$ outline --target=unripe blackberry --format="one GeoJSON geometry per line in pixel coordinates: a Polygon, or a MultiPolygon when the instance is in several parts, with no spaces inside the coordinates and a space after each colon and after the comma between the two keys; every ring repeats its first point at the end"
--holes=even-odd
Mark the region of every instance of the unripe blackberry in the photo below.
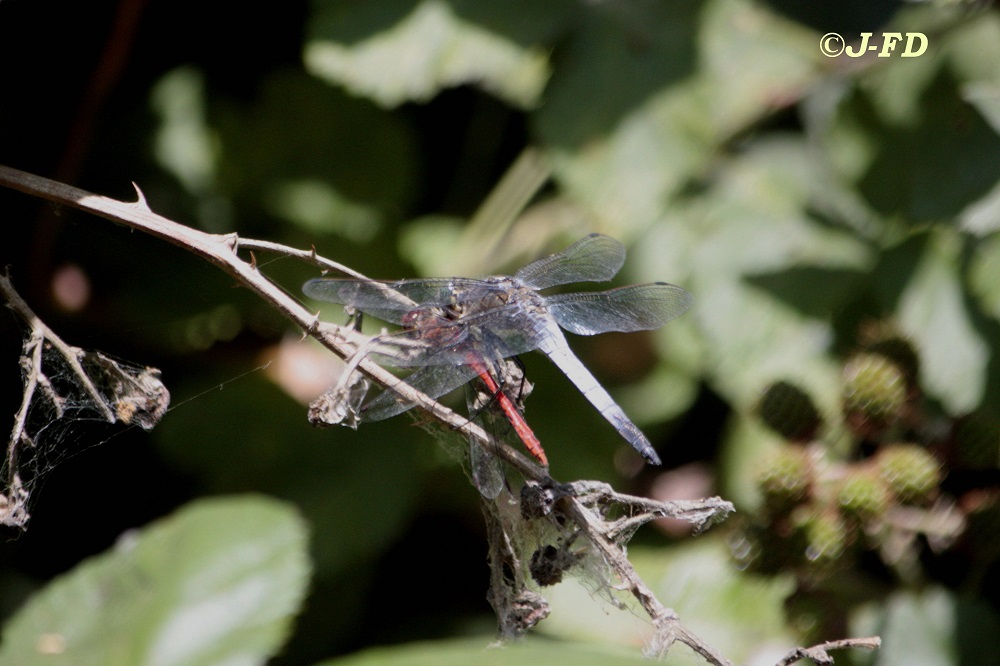
{"type": "Polygon", "coordinates": [[[801,532],[805,539],[805,557],[808,562],[814,565],[823,566],[833,563],[843,555],[847,547],[849,540],[848,528],[839,514],[833,510],[819,510],[811,512],[801,520],[799,527],[801,532]]]}
{"type": "Polygon", "coordinates": [[[851,358],[844,366],[843,408],[849,424],[856,433],[863,436],[870,436],[878,433],[899,419],[907,398],[906,383],[903,373],[892,361],[878,354],[858,354],[851,358]]]}
{"type": "Polygon", "coordinates": [[[941,480],[940,466],[937,460],[923,448],[912,444],[895,444],[879,451],[876,462],[879,473],[897,499],[901,502],[911,504],[919,504],[929,499],[938,486],[941,480]]]}
{"type": "Polygon", "coordinates": [[[884,480],[878,474],[866,469],[857,469],[849,472],[840,487],[837,494],[837,504],[844,513],[865,521],[882,516],[892,501],[892,495],[884,480]]]}
{"type": "Polygon", "coordinates": [[[812,464],[805,450],[791,446],[783,446],[772,452],[763,462],[757,477],[758,486],[763,494],[767,506],[776,511],[784,511],[806,499],[810,493],[813,477],[812,464]]]}
{"type": "Polygon", "coordinates": [[[873,326],[861,333],[861,342],[866,352],[870,354],[876,354],[890,360],[901,371],[909,389],[916,389],[920,372],[920,358],[910,342],[892,327],[885,325],[873,326]]]}
{"type": "Polygon", "coordinates": [[[810,396],[797,386],[787,381],[777,381],[766,388],[758,405],[759,415],[766,425],[786,439],[792,441],[808,441],[814,437],[821,423],[820,415],[810,396]]]}

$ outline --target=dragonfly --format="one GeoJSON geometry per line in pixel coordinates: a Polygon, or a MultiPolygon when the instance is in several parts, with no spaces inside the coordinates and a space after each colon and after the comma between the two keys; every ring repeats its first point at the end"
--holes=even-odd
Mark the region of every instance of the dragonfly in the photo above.
{"type": "MultiPolygon", "coordinates": [[[[540,443],[523,417],[523,402],[532,389],[532,384],[525,379],[523,366],[517,359],[500,361],[483,359],[470,351],[467,366],[448,368],[444,366],[430,366],[416,371],[406,378],[412,388],[437,397],[466,383],[466,396],[470,417],[469,422],[478,421],[491,437],[490,441],[497,447],[501,442],[511,444],[515,434],[541,465],[548,467],[548,461],[540,443]]],[[[412,405],[396,398],[397,392],[390,388],[365,403],[372,383],[354,370],[365,354],[365,349],[359,349],[341,374],[340,380],[325,393],[309,404],[309,421],[319,427],[341,424],[356,429],[360,423],[383,420],[405,411],[412,405]]],[[[487,452],[474,434],[469,432],[469,467],[471,480],[480,493],[489,500],[494,500],[507,485],[497,452],[487,452]]],[[[444,316],[442,312],[416,309],[404,317],[403,324],[411,329],[422,325],[427,332],[441,329],[427,325],[428,317],[444,316]]],[[[360,329],[362,313],[351,312],[355,331],[360,329]]]]}
{"type": "MultiPolygon", "coordinates": [[[[487,359],[477,354],[474,348],[468,348],[463,365],[427,365],[404,378],[411,387],[435,398],[450,392],[464,384],[470,422],[478,420],[491,435],[494,442],[512,442],[515,435],[542,466],[547,468],[548,460],[540,442],[523,417],[523,402],[532,388],[524,377],[523,368],[517,360],[487,359]]],[[[505,486],[505,479],[497,456],[486,453],[470,434],[470,470],[473,483],[486,499],[495,499],[505,486]]],[[[433,341],[438,334],[449,331],[446,311],[439,308],[416,308],[405,315],[401,323],[409,331],[420,331],[423,342],[433,341]]],[[[362,421],[380,421],[405,411],[413,405],[399,397],[392,389],[383,392],[360,408],[358,418],[362,421]]],[[[380,339],[380,345],[386,345],[386,336],[380,339]]]]}
{"type": "MultiPolygon", "coordinates": [[[[685,289],[663,282],[646,283],[593,292],[542,294],[542,290],[578,282],[608,282],[617,275],[625,263],[625,248],[619,241],[601,234],[590,234],[562,251],[527,264],[512,276],[499,275],[478,279],[454,277],[377,281],[348,278],[315,278],[304,283],[303,293],[318,300],[336,303],[404,327],[400,330],[372,338],[363,353],[384,364],[415,369],[405,380],[433,399],[483,375],[484,363],[511,358],[535,350],[543,352],[612,426],[651,465],[661,461],[648,439],[571,350],[562,330],[583,336],[609,332],[632,332],[657,329],[687,311],[694,300],[685,289]]],[[[377,409],[400,414],[414,405],[402,399],[379,396],[377,409]]]]}

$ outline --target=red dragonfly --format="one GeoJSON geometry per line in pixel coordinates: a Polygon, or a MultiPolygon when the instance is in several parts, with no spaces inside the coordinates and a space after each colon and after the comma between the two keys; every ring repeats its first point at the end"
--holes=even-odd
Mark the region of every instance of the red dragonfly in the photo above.
{"type": "MultiPolygon", "coordinates": [[[[628,286],[606,291],[543,295],[538,291],[573,282],[611,280],[625,263],[625,248],[619,241],[593,233],[560,252],[529,264],[510,276],[495,276],[480,280],[464,278],[434,278],[382,282],[365,280],[320,278],[306,282],[302,290],[317,299],[341,304],[404,327],[402,331],[373,338],[366,352],[389,365],[419,368],[405,379],[430,397],[438,397],[478,377],[489,387],[489,372],[483,373],[484,363],[512,358],[522,353],[537,349],[548,355],[610,424],[652,465],[661,462],[652,445],[570,349],[561,329],[586,336],[611,331],[629,332],[655,329],[688,310],[693,298],[682,288],[661,282],[628,286]]],[[[391,397],[380,396],[375,400],[389,403],[380,419],[408,410],[413,404],[391,397]]],[[[513,410],[498,399],[501,408],[531,451],[534,446],[513,410]]]]}
{"type": "MultiPolygon", "coordinates": [[[[421,367],[401,381],[430,396],[436,398],[463,385],[467,385],[467,403],[471,420],[479,420],[497,442],[513,440],[512,432],[540,464],[547,467],[548,460],[540,442],[524,418],[521,403],[526,395],[524,377],[517,378],[513,361],[489,360],[477,354],[474,347],[468,347],[462,357],[464,362],[459,365],[429,365],[421,367]]],[[[456,350],[463,344],[441,339],[439,333],[453,331],[446,324],[454,314],[442,307],[418,308],[413,309],[400,319],[405,333],[421,332],[423,337],[407,337],[407,344],[424,344],[456,350]]],[[[479,442],[470,439],[470,465],[474,483],[483,495],[491,499],[500,494],[504,481],[498,458],[484,452],[479,442]]],[[[386,390],[359,409],[359,420],[366,422],[383,420],[408,410],[413,405],[401,399],[394,391],[386,390]]],[[[393,334],[381,336],[379,343],[380,348],[393,334]]],[[[384,349],[376,355],[383,358],[386,353],[384,349]]]]}

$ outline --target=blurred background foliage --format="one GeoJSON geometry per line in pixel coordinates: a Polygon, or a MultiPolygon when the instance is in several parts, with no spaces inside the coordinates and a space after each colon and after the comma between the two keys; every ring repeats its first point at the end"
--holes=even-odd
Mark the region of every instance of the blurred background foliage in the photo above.
{"type": "MultiPolygon", "coordinates": [[[[652,439],[665,467],[646,469],[545,358],[524,359],[536,389],[526,411],[561,481],[594,477],[661,498],[719,494],[736,503],[741,517],[692,541],[670,524],[641,532],[629,553],[662,601],[737,663],[771,663],[796,643],[881,633],[885,646],[874,655],[844,654],[837,664],[997,664],[1000,490],[1000,14],[992,2],[846,2],[829,5],[741,0],[479,1],[475,0],[295,1],[223,16],[192,2],[8,2],[0,4],[0,163],[129,200],[135,180],[156,212],[203,229],[308,247],[376,278],[505,272],[594,231],[620,238],[631,250],[620,282],[663,280],[682,285],[696,297],[692,312],[654,333],[570,341],[652,439]],[[824,57],[819,37],[834,31],[855,42],[862,31],[922,31],[928,50],[915,57],[824,57]]],[[[176,409],[149,435],[134,428],[109,439],[81,428],[59,439],[27,533],[0,544],[1,661],[21,664],[45,652],[49,663],[276,663],[599,662],[632,661],[650,630],[635,614],[612,611],[575,581],[544,590],[554,610],[533,637],[515,651],[482,653],[492,633],[483,531],[475,494],[452,459],[407,420],[319,432],[307,426],[304,405],[327,386],[337,369],[284,321],[215,270],[175,247],[2,190],[2,260],[31,306],[69,342],[161,368],[176,409]],[[67,654],[45,626],[61,626],[89,650],[67,654]],[[200,586],[228,591],[215,608],[193,593],[200,586]]],[[[11,319],[3,328],[5,413],[17,410],[19,329],[11,319]]],[[[312,272],[302,265],[261,255],[257,263],[295,295],[312,272]]],[[[679,647],[669,663],[701,663],[679,647]]],[[[323,306],[324,317],[342,322],[338,308],[323,306]]]]}

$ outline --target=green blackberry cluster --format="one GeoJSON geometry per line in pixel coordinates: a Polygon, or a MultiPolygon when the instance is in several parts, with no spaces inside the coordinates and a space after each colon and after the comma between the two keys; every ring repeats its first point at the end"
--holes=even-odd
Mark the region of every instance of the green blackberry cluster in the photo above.
{"type": "MultiPolygon", "coordinates": [[[[756,407],[762,424],[780,436],[784,443],[761,460],[755,477],[763,507],[744,533],[747,545],[737,557],[746,568],[763,571],[791,570],[814,581],[849,566],[865,551],[881,557],[898,526],[892,516],[905,507],[927,512],[942,495],[945,470],[941,461],[941,443],[914,425],[926,422],[920,409],[919,356],[910,344],[885,326],[877,326],[862,334],[862,346],[845,360],[842,371],[841,414],[825,419],[805,389],[785,379],[766,386],[756,407]],[[845,432],[851,441],[850,447],[827,445],[845,432]],[[781,557],[763,554],[770,549],[785,549],[781,557]]],[[[975,443],[975,458],[983,462],[1000,451],[1000,426],[993,432],[977,420],[965,420],[960,437],[975,443]]]]}
{"type": "Polygon", "coordinates": [[[759,461],[755,478],[762,505],[733,542],[733,553],[741,568],[766,575],[793,574],[799,583],[789,613],[819,598],[845,610],[874,589],[865,575],[895,573],[897,583],[915,583],[949,567],[973,581],[1000,566],[1000,411],[987,408],[967,415],[949,415],[923,396],[919,380],[921,359],[911,344],[886,326],[876,325],[861,333],[858,348],[843,361],[840,413],[828,414],[819,410],[807,390],[786,379],[765,387],[755,409],[760,422],[781,438],[781,444],[759,461]],[[859,582],[849,593],[847,581],[859,582]]]}

